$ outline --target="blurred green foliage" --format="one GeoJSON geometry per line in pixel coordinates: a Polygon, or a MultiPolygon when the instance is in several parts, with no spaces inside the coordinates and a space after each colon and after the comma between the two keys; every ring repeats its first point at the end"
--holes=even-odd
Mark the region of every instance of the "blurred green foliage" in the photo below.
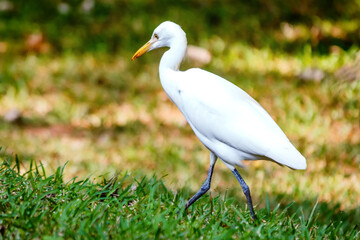
{"type": "Polygon", "coordinates": [[[347,49],[360,43],[360,18],[360,2],[355,0],[337,1],[315,0],[293,1],[284,1],[278,0],[269,2],[264,0],[248,1],[187,1],[183,0],[175,1],[157,1],[149,0],[145,1],[83,0],[62,1],[32,0],[19,0],[7,1],[1,0],[3,9],[0,13],[0,35],[2,40],[14,43],[21,43],[27,35],[38,32],[42,32],[55,51],[104,51],[110,53],[132,51],[138,42],[149,36],[150,32],[156,25],[165,20],[171,20],[181,25],[188,34],[190,42],[198,43],[204,38],[214,35],[219,35],[227,42],[243,41],[257,47],[269,46],[274,50],[297,51],[302,50],[304,45],[310,44],[315,52],[327,53],[330,46],[335,45],[347,49]],[[294,31],[291,41],[279,37],[279,29],[289,26],[285,24],[297,26],[294,31]]]}

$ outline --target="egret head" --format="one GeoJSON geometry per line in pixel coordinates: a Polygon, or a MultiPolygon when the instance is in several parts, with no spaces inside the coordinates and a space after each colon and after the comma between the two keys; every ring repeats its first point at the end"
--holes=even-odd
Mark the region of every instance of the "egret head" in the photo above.
{"type": "Polygon", "coordinates": [[[184,39],[186,43],[186,35],[179,25],[170,21],[166,21],[162,23],[153,31],[153,33],[151,39],[144,45],[133,55],[132,60],[134,60],[147,52],[152,50],[155,49],[165,47],[171,47],[172,43],[176,42],[177,41],[184,41],[184,39]]]}

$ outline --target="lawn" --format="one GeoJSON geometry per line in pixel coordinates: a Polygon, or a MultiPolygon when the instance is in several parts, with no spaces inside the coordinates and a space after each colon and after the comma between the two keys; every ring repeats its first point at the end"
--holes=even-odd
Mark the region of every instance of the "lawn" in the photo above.
{"type": "Polygon", "coordinates": [[[87,178],[83,180],[73,179],[65,183],[63,179],[63,173],[66,167],[59,167],[53,175],[47,176],[43,166],[32,162],[31,167],[26,173],[20,174],[20,159],[7,157],[3,162],[0,169],[2,190],[1,195],[1,209],[3,213],[0,220],[0,231],[3,239],[57,239],[68,238],[81,239],[85,238],[100,239],[172,239],[185,238],[226,239],[233,238],[240,239],[257,238],[270,239],[299,238],[303,239],[324,238],[335,238],[339,237],[349,239],[359,237],[359,229],[351,223],[355,220],[355,212],[337,212],[326,203],[312,202],[291,203],[280,208],[280,204],[272,206],[266,197],[266,207],[257,211],[258,220],[253,221],[247,211],[232,197],[228,193],[223,197],[205,197],[192,206],[189,211],[184,211],[183,206],[189,196],[189,190],[184,187],[175,191],[169,190],[165,185],[162,178],[131,176],[126,173],[113,176],[109,181],[104,179],[96,183],[87,178]]]}
{"type": "Polygon", "coordinates": [[[46,1],[29,1],[27,5],[19,1],[0,1],[0,156],[1,160],[0,233],[2,238],[150,238],[313,238],[359,238],[360,212],[360,168],[360,57],[359,53],[360,39],[359,2],[349,1],[341,5],[324,1],[305,1],[301,4],[259,1],[248,3],[225,2],[215,6],[211,1],[179,1],[175,3],[143,1],[75,1],[50,3],[46,1]],[[250,187],[258,220],[253,222],[248,213],[245,198],[238,183],[230,171],[220,162],[216,164],[211,190],[186,213],[183,208],[184,203],[199,189],[206,177],[209,164],[209,152],[201,144],[176,108],[167,97],[159,84],[158,65],[163,50],[154,51],[132,63],[131,57],[136,50],[149,39],[154,28],[164,20],[171,20],[180,24],[187,34],[189,44],[206,49],[212,56],[210,63],[203,64],[190,57],[186,58],[181,69],[199,66],[231,81],[254,97],[271,115],[293,143],[307,159],[308,168],[304,171],[294,171],[266,161],[246,162],[246,168],[238,170],[250,187]]]}

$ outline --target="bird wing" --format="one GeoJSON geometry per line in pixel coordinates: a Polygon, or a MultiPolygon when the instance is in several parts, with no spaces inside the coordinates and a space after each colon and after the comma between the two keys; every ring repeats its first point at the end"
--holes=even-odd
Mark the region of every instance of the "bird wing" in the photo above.
{"type": "Polygon", "coordinates": [[[220,141],[225,144],[245,153],[255,156],[263,156],[271,159],[281,164],[297,169],[303,169],[306,162],[304,158],[290,142],[286,136],[266,111],[252,98],[245,92],[230,82],[212,73],[199,69],[191,69],[181,73],[181,81],[179,81],[179,90],[180,95],[176,102],[176,104],[185,116],[192,128],[208,139],[220,141]]]}

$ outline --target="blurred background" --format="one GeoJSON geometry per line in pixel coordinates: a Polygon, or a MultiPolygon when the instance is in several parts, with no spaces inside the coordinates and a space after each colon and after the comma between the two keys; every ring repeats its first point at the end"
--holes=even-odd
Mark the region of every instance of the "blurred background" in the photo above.
{"type": "MultiPolygon", "coordinates": [[[[132,63],[131,58],[135,51],[149,39],[154,28],[167,19],[178,23],[187,34],[189,46],[188,55],[181,68],[200,67],[219,75],[238,85],[256,99],[272,116],[308,161],[308,170],[296,171],[265,161],[247,162],[247,169],[239,171],[252,190],[254,204],[259,208],[265,207],[265,196],[269,195],[270,204],[274,206],[279,203],[283,206],[293,201],[308,212],[318,199],[324,215],[330,209],[358,222],[360,199],[360,52],[360,0],[334,1],[322,0],[284,1],[280,0],[230,1],[174,1],[56,0],[0,0],[0,138],[1,154],[17,154],[25,170],[31,159],[43,163],[49,173],[66,163],[65,174],[67,179],[106,176],[118,171],[127,171],[133,174],[164,176],[165,183],[175,191],[184,186],[195,192],[206,178],[210,154],[199,142],[182,116],[163,91],[158,78],[158,66],[163,50],[153,51],[132,63]]],[[[215,169],[211,194],[234,196],[245,205],[241,189],[233,174],[219,161],[215,169]]]]}

